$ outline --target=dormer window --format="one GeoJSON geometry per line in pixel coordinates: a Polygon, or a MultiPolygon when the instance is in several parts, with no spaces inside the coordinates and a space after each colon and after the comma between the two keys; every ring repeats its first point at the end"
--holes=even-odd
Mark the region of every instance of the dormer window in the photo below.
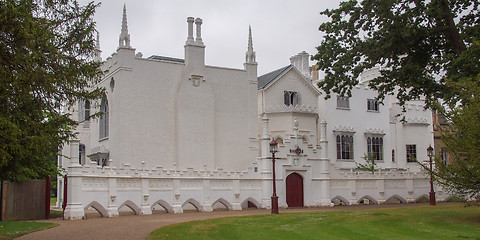
{"type": "Polygon", "coordinates": [[[287,106],[291,106],[289,105],[295,106],[299,104],[299,97],[297,92],[289,91],[284,91],[284,104],[287,106]]]}

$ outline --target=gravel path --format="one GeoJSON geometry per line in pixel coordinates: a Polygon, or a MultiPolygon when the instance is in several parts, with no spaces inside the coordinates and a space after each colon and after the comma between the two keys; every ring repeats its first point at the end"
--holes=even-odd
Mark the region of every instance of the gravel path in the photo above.
{"type": "MultiPolygon", "coordinates": [[[[239,216],[265,214],[269,214],[271,210],[259,209],[248,210],[236,211],[193,212],[187,212],[180,214],[170,214],[164,213],[148,215],[138,215],[122,216],[114,218],[90,218],[85,220],[67,221],[60,219],[41,220],[44,222],[53,222],[59,224],[59,226],[52,228],[28,234],[16,239],[54,240],[59,239],[75,240],[96,239],[102,240],[113,239],[147,239],[150,232],[160,227],[172,224],[189,221],[234,216],[239,216]]],[[[280,213],[291,212],[336,211],[364,209],[396,208],[401,207],[414,207],[428,205],[423,202],[418,204],[398,204],[343,206],[320,208],[307,208],[285,209],[280,209],[280,213]]]]}

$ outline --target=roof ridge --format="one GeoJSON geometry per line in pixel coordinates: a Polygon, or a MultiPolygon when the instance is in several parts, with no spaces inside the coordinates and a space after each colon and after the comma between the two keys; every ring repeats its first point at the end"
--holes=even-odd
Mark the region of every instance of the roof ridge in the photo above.
{"type": "Polygon", "coordinates": [[[291,64],[290,64],[286,66],[270,72],[263,75],[257,78],[258,86],[257,84],[258,89],[263,89],[279,76],[292,67],[294,66],[291,64]]]}

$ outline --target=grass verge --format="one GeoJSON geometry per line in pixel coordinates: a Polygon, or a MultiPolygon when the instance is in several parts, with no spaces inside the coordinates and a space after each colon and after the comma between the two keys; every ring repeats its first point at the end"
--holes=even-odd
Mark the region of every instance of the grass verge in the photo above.
{"type": "Polygon", "coordinates": [[[150,234],[149,239],[343,239],[370,239],[374,240],[387,239],[393,240],[398,239],[434,239],[438,240],[467,239],[480,239],[480,207],[465,207],[461,205],[453,206],[430,206],[410,208],[383,209],[323,212],[293,213],[285,213],[277,215],[265,215],[241,217],[234,217],[191,222],[172,225],[155,230],[150,234]]]}
{"type": "Polygon", "coordinates": [[[28,233],[45,229],[53,227],[59,225],[53,223],[35,222],[13,221],[3,221],[1,222],[0,223],[0,239],[3,240],[11,239],[24,235],[28,233]]]}
{"type": "Polygon", "coordinates": [[[51,206],[55,206],[57,201],[57,198],[55,197],[51,197],[50,200],[50,204],[51,206]]]}

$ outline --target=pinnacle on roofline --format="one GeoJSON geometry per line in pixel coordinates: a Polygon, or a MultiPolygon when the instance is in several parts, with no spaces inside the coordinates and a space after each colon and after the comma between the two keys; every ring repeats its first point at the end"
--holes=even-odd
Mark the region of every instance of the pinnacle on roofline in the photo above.
{"type": "Polygon", "coordinates": [[[130,36],[128,32],[127,17],[126,8],[126,4],[124,4],[123,11],[122,21],[121,32],[119,38],[119,47],[122,47],[131,48],[130,41],[130,36]]]}
{"type": "Polygon", "coordinates": [[[95,54],[94,61],[100,62],[102,61],[101,54],[102,50],[101,52],[100,47],[99,32],[97,31],[96,30],[97,36],[96,35],[95,50],[95,54]]]}
{"type": "Polygon", "coordinates": [[[256,63],[256,55],[254,51],[253,50],[253,46],[252,35],[251,26],[249,26],[249,31],[248,46],[246,54],[246,63],[256,63]]]}

